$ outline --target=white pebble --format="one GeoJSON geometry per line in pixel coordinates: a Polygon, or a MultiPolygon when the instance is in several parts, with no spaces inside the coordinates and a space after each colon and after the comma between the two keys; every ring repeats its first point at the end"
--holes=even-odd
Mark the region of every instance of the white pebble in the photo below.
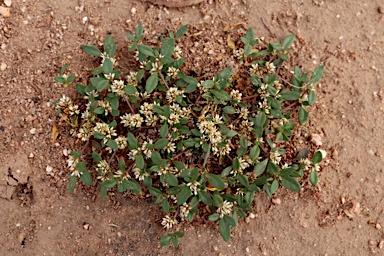
{"type": "Polygon", "coordinates": [[[34,154],[32,152],[29,154],[29,158],[34,158],[34,154]]]}
{"type": "Polygon", "coordinates": [[[5,63],[1,63],[0,68],[1,71],[3,71],[7,68],[7,64],[5,63]]]}
{"type": "Polygon", "coordinates": [[[46,172],[49,173],[51,173],[53,171],[53,167],[49,166],[46,167],[46,172]]]}
{"type": "Polygon", "coordinates": [[[4,4],[8,7],[10,7],[12,5],[12,1],[10,0],[4,0],[4,4]]]}
{"type": "Polygon", "coordinates": [[[30,128],[30,133],[33,134],[37,133],[36,132],[36,128],[32,128],[31,130],[30,128]]]}
{"type": "Polygon", "coordinates": [[[135,15],[136,13],[136,8],[134,7],[132,7],[131,10],[132,15],[135,15]]]}

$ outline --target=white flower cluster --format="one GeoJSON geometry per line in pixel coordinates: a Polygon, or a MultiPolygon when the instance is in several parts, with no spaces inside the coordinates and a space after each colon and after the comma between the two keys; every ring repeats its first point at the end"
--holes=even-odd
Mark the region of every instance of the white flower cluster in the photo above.
{"type": "Polygon", "coordinates": [[[223,203],[217,210],[217,212],[220,216],[220,218],[223,218],[225,214],[226,215],[230,215],[232,213],[233,203],[226,200],[225,199],[223,203]]]}
{"type": "Polygon", "coordinates": [[[108,124],[101,122],[97,123],[96,122],[96,126],[93,129],[94,132],[96,132],[100,133],[104,135],[103,140],[105,144],[106,142],[107,144],[108,140],[112,139],[112,136],[117,136],[117,134],[114,128],[109,126],[108,124]]]}
{"type": "Polygon", "coordinates": [[[161,225],[162,224],[164,228],[169,229],[171,229],[173,226],[178,224],[178,221],[174,218],[172,218],[167,215],[162,219],[161,225]]]}
{"type": "Polygon", "coordinates": [[[141,116],[140,114],[125,114],[125,115],[120,117],[121,119],[121,123],[126,127],[134,127],[139,128],[141,127],[144,120],[141,116]]]}
{"type": "Polygon", "coordinates": [[[78,170],[77,170],[76,166],[79,162],[79,158],[75,157],[71,155],[69,155],[67,160],[67,164],[70,171],[72,171],[71,176],[75,176],[80,177],[80,176],[82,173],[78,170]]]}
{"type": "Polygon", "coordinates": [[[63,95],[58,102],[56,108],[61,110],[60,115],[62,116],[64,115],[68,117],[76,115],[79,115],[80,111],[78,108],[78,105],[74,104],[73,103],[71,99],[68,96],[64,95],[63,95]]]}

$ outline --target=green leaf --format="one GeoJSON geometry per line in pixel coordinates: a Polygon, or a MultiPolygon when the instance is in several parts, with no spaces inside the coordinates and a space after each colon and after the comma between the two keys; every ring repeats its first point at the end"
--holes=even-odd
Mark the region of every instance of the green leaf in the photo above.
{"type": "Polygon", "coordinates": [[[172,56],[174,51],[175,46],[175,42],[174,39],[170,38],[165,38],[162,40],[161,55],[166,56],[172,56]]]}
{"type": "Polygon", "coordinates": [[[249,183],[247,177],[239,173],[237,174],[237,178],[241,184],[245,187],[248,187],[249,185],[249,183]]]}
{"type": "Polygon", "coordinates": [[[100,92],[106,89],[110,86],[110,81],[104,78],[98,77],[94,77],[90,79],[90,81],[95,88],[100,92]]]}
{"type": "Polygon", "coordinates": [[[227,101],[231,100],[229,95],[226,91],[220,90],[210,90],[210,92],[220,100],[227,101]]]}
{"type": "Polygon", "coordinates": [[[184,93],[189,93],[194,92],[197,88],[197,84],[190,84],[185,88],[184,93]]]}
{"type": "Polygon", "coordinates": [[[151,195],[154,196],[158,197],[159,196],[162,194],[161,190],[157,188],[153,187],[150,187],[148,188],[151,195]]]}
{"type": "Polygon", "coordinates": [[[77,83],[79,84],[76,84],[76,89],[79,94],[84,95],[85,95],[85,89],[86,87],[81,84],[77,83]]]}
{"type": "Polygon", "coordinates": [[[170,208],[170,204],[169,204],[168,200],[163,200],[162,203],[162,208],[164,212],[169,212],[170,208]]]}
{"type": "Polygon", "coordinates": [[[270,173],[272,175],[277,173],[281,170],[280,169],[277,165],[272,162],[269,162],[268,165],[268,173],[270,173]]]}
{"type": "Polygon", "coordinates": [[[203,82],[202,85],[203,87],[208,89],[213,88],[214,84],[212,80],[207,80],[203,82]]]}
{"type": "Polygon", "coordinates": [[[101,156],[97,153],[96,152],[92,152],[92,156],[93,160],[97,163],[101,162],[102,160],[101,156]]]}
{"type": "Polygon", "coordinates": [[[100,193],[103,199],[105,199],[107,195],[107,188],[102,186],[100,188],[100,193]]]}
{"type": "Polygon", "coordinates": [[[107,145],[113,150],[118,150],[118,145],[116,141],[114,140],[108,140],[107,145]]]}
{"type": "Polygon", "coordinates": [[[236,113],[236,110],[231,106],[227,106],[223,108],[223,111],[228,114],[232,114],[236,113]]]}
{"type": "Polygon", "coordinates": [[[264,112],[260,112],[255,119],[256,123],[255,124],[259,127],[263,127],[265,123],[267,120],[267,118],[264,112]]]}
{"type": "Polygon", "coordinates": [[[113,180],[104,180],[101,184],[101,186],[106,188],[108,189],[113,188],[116,184],[117,183],[116,180],[112,179],[113,180]]]}
{"type": "Polygon", "coordinates": [[[169,246],[172,236],[168,234],[166,235],[162,237],[161,237],[160,241],[160,245],[163,246],[169,246]]]}
{"type": "Polygon", "coordinates": [[[135,87],[132,85],[128,85],[124,87],[123,91],[127,94],[133,94],[137,91],[135,87]]]}
{"type": "Polygon", "coordinates": [[[259,176],[260,175],[264,172],[266,167],[268,163],[268,159],[264,159],[263,161],[258,163],[254,168],[254,173],[259,176]]]}
{"type": "Polygon", "coordinates": [[[297,180],[289,176],[287,177],[282,177],[282,178],[281,182],[283,186],[289,190],[296,191],[300,191],[300,185],[297,180]]]}
{"type": "Polygon", "coordinates": [[[288,36],[283,40],[282,47],[285,50],[289,50],[291,45],[292,45],[295,39],[295,35],[293,34],[292,34],[288,36]]]}
{"type": "Polygon", "coordinates": [[[60,76],[62,76],[67,68],[68,68],[68,64],[67,64],[63,65],[63,66],[60,71],[60,76]]]}
{"type": "Polygon", "coordinates": [[[178,184],[178,180],[175,175],[174,175],[170,173],[169,173],[165,175],[165,178],[168,184],[172,186],[177,186],[178,184]]]}
{"type": "Polygon", "coordinates": [[[321,162],[322,160],[322,155],[321,151],[317,151],[314,155],[312,159],[313,164],[316,164],[321,162]]]}
{"type": "Polygon", "coordinates": [[[177,237],[173,237],[172,240],[173,245],[176,247],[178,247],[179,243],[178,242],[178,238],[177,237]]]}
{"type": "Polygon", "coordinates": [[[61,76],[55,76],[55,80],[60,83],[63,84],[66,82],[64,78],[61,76]]]}
{"type": "Polygon", "coordinates": [[[168,139],[164,138],[160,138],[162,139],[159,139],[155,142],[154,147],[154,148],[159,150],[165,148],[168,143],[168,139]]]}
{"type": "Polygon", "coordinates": [[[130,149],[137,149],[139,146],[138,142],[132,133],[128,133],[128,144],[130,149]]]}
{"type": "Polygon", "coordinates": [[[288,61],[289,58],[287,54],[279,53],[281,54],[277,54],[277,55],[280,59],[284,61],[288,61]]]}
{"type": "Polygon", "coordinates": [[[142,155],[141,154],[137,154],[135,157],[135,161],[137,166],[139,169],[143,169],[145,165],[144,159],[142,155]]]}
{"type": "MultiPolygon", "coordinates": [[[[89,174],[88,170],[85,169],[83,170],[81,175],[80,176],[80,180],[86,184],[87,185],[92,185],[92,177],[90,173],[89,174]]],[[[84,168],[85,168],[85,163],[81,162],[77,163],[79,164],[83,163],[84,164],[84,168]]],[[[77,166],[75,166],[79,169],[77,164],[77,166]]]]}
{"type": "Polygon", "coordinates": [[[284,90],[280,92],[281,97],[285,100],[290,100],[288,101],[297,100],[300,98],[300,93],[296,91],[292,91],[288,89],[284,89],[284,90]]]}
{"type": "Polygon", "coordinates": [[[225,177],[229,175],[232,170],[232,166],[230,166],[226,167],[223,171],[222,170],[221,177],[225,177]]]}
{"type": "Polygon", "coordinates": [[[225,187],[225,185],[221,177],[220,176],[208,173],[207,176],[209,183],[214,187],[220,190],[224,189],[225,187]]]}
{"type": "Polygon", "coordinates": [[[296,161],[300,160],[307,157],[309,153],[309,150],[307,149],[302,149],[293,160],[296,161]]]}
{"type": "Polygon", "coordinates": [[[252,147],[250,151],[250,157],[252,161],[253,161],[258,157],[260,153],[260,149],[258,145],[256,145],[252,147]]]}
{"type": "Polygon", "coordinates": [[[231,138],[237,135],[238,133],[235,131],[231,130],[226,134],[227,138],[231,138]]]}
{"type": "Polygon", "coordinates": [[[175,38],[178,39],[185,34],[188,29],[188,25],[185,25],[181,27],[177,30],[175,38]]]}
{"type": "Polygon", "coordinates": [[[156,88],[158,84],[158,73],[156,72],[154,73],[147,79],[146,84],[146,92],[148,93],[152,93],[156,88]]]}
{"type": "Polygon", "coordinates": [[[312,185],[312,186],[316,186],[318,182],[318,176],[316,172],[312,170],[310,173],[310,181],[312,185]]]}
{"type": "Polygon", "coordinates": [[[236,226],[237,224],[233,217],[226,215],[225,214],[223,218],[226,223],[232,226],[236,226]]]}
{"type": "Polygon", "coordinates": [[[82,46],[83,50],[88,54],[92,56],[101,56],[102,54],[100,50],[94,46],[91,46],[86,45],[82,46]]]}
{"type": "Polygon", "coordinates": [[[177,198],[177,204],[180,205],[181,205],[187,201],[188,199],[192,194],[192,193],[189,187],[187,186],[185,186],[180,192],[177,198]]]}
{"type": "Polygon", "coordinates": [[[72,74],[68,76],[70,77],[67,78],[67,83],[69,84],[73,82],[75,78],[75,75],[72,74]]]}
{"type": "Polygon", "coordinates": [[[154,57],[153,49],[150,47],[146,45],[142,44],[141,44],[137,46],[139,47],[138,48],[139,52],[145,55],[149,56],[154,57]]]}
{"type": "Polygon", "coordinates": [[[277,190],[279,186],[279,184],[277,180],[276,179],[274,180],[273,181],[271,185],[271,193],[274,194],[277,190]]]}
{"type": "Polygon", "coordinates": [[[116,46],[114,41],[111,36],[107,36],[104,41],[104,42],[103,46],[104,50],[109,57],[114,57],[116,50],[116,46]]]}
{"type": "Polygon", "coordinates": [[[212,199],[210,195],[211,194],[209,194],[205,191],[201,190],[203,191],[200,191],[198,192],[199,198],[204,204],[208,205],[212,205],[212,199]]]}
{"type": "Polygon", "coordinates": [[[176,168],[180,171],[184,169],[185,167],[184,163],[183,163],[179,161],[174,161],[173,163],[176,168]]]}
{"type": "Polygon", "coordinates": [[[220,215],[216,213],[214,214],[209,215],[209,221],[214,222],[218,220],[220,216],[220,215]]]}
{"type": "Polygon", "coordinates": [[[214,195],[213,196],[213,204],[215,207],[219,207],[223,205],[223,199],[220,195],[216,194],[214,195]]]}
{"type": "Polygon", "coordinates": [[[143,31],[143,26],[144,25],[140,24],[136,27],[135,34],[135,36],[136,40],[140,40],[142,39],[143,31]]]}
{"type": "Polygon", "coordinates": [[[74,190],[76,184],[77,176],[73,175],[70,177],[69,184],[69,191],[71,194],[74,190]]]}
{"type": "Polygon", "coordinates": [[[311,106],[315,103],[316,99],[316,95],[314,91],[312,90],[310,90],[308,94],[308,104],[311,106]]]}
{"type": "Polygon", "coordinates": [[[168,123],[166,122],[161,126],[160,131],[160,136],[162,137],[166,137],[168,133],[169,130],[168,123]]]}
{"type": "Polygon", "coordinates": [[[299,112],[299,116],[298,116],[300,124],[303,125],[305,125],[307,123],[309,116],[308,112],[301,106],[300,107],[299,112]]]}
{"type": "Polygon", "coordinates": [[[311,78],[309,82],[309,84],[313,84],[320,80],[322,78],[323,74],[324,66],[322,65],[318,67],[317,67],[313,73],[312,74],[311,78]]]}
{"type": "Polygon", "coordinates": [[[219,227],[219,231],[224,240],[224,241],[228,242],[230,239],[230,225],[222,218],[221,220],[220,218],[219,227]]]}
{"type": "Polygon", "coordinates": [[[76,151],[72,151],[71,150],[70,155],[76,158],[80,158],[81,154],[80,152],[76,151]]]}

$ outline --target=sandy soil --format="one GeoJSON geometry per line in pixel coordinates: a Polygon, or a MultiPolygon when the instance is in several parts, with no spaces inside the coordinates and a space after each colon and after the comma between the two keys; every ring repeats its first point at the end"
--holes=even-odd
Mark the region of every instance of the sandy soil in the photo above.
{"type": "MultiPolygon", "coordinates": [[[[383,110],[384,34],[384,6],[381,1],[305,0],[272,0],[267,2],[259,0],[227,0],[205,1],[195,6],[168,9],[142,1],[105,0],[85,1],[13,0],[8,18],[2,7],[0,16],[0,89],[1,93],[0,106],[0,255],[328,255],[360,255],[383,254],[384,232],[384,212],[383,110]],[[240,224],[233,232],[233,236],[229,243],[224,243],[215,228],[202,226],[182,226],[186,233],[178,248],[159,248],[159,238],[165,233],[160,224],[161,212],[150,198],[140,199],[133,196],[110,193],[108,199],[103,201],[95,188],[78,186],[73,194],[68,193],[68,177],[63,150],[79,147],[68,135],[68,130],[59,126],[59,138],[52,144],[51,130],[55,121],[53,104],[65,91],[53,79],[64,63],[69,63],[70,72],[84,78],[95,65],[95,60],[89,58],[80,49],[80,45],[100,43],[109,33],[115,38],[122,65],[129,65],[125,33],[133,30],[139,22],[144,24],[148,39],[184,24],[190,24],[191,28],[182,44],[189,65],[201,66],[201,73],[211,74],[225,67],[231,51],[226,45],[227,35],[239,36],[248,26],[254,29],[256,36],[276,40],[295,32],[301,47],[295,56],[300,65],[312,70],[323,61],[325,65],[324,78],[316,88],[318,100],[311,113],[311,121],[306,129],[306,134],[315,133],[322,134],[323,147],[328,153],[318,187],[298,194],[282,190],[274,197],[282,202],[275,204],[262,193],[255,198],[255,218],[240,224]]],[[[75,95],[75,90],[70,90],[69,95],[75,95]]]]}

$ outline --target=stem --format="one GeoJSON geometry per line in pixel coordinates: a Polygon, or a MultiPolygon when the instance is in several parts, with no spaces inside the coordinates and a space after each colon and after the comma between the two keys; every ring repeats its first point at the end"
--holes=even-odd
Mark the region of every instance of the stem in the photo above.
{"type": "Polygon", "coordinates": [[[169,91],[169,87],[167,83],[164,78],[163,74],[160,72],[158,72],[164,84],[169,91]]]}
{"type": "Polygon", "coordinates": [[[128,105],[131,111],[131,112],[135,114],[135,112],[130,103],[125,94],[123,97],[126,102],[128,105]]]}
{"type": "Polygon", "coordinates": [[[256,93],[256,94],[242,98],[241,101],[245,101],[250,99],[255,98],[260,95],[256,93]]]}
{"type": "Polygon", "coordinates": [[[209,147],[204,159],[203,168],[204,168],[207,163],[208,159],[210,155],[211,143],[209,143],[209,147]]]}
{"type": "Polygon", "coordinates": [[[297,104],[296,100],[295,102],[294,102],[283,109],[283,111],[285,111],[291,108],[297,104]]]}
{"type": "Polygon", "coordinates": [[[108,161],[108,164],[109,166],[112,160],[115,156],[116,155],[116,151],[114,151],[112,155],[108,161]]]}
{"type": "Polygon", "coordinates": [[[83,147],[80,153],[80,155],[82,155],[88,145],[90,141],[89,142],[89,139],[83,147]]]}

